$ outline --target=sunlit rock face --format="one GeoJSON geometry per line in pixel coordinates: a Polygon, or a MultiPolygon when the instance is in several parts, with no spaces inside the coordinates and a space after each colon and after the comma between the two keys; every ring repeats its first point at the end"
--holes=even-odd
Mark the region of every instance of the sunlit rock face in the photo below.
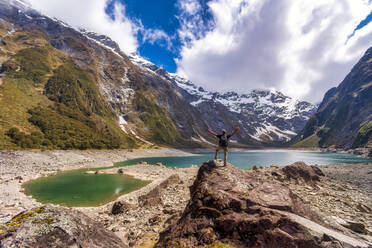
{"type": "MultiPolygon", "coordinates": [[[[255,172],[243,171],[230,164],[223,166],[222,162],[213,160],[205,162],[200,168],[196,179],[190,189],[190,200],[181,217],[173,221],[171,225],[162,232],[158,242],[155,247],[169,248],[182,247],[265,247],[269,248],[284,247],[305,247],[309,248],[318,247],[368,247],[367,243],[349,232],[343,233],[333,230],[329,222],[324,221],[322,214],[303,201],[300,197],[291,191],[288,186],[277,180],[258,178],[255,172]]],[[[319,169],[300,162],[288,166],[286,170],[277,173],[282,175],[282,181],[296,181],[310,185],[315,185],[324,174],[319,169]]]]}

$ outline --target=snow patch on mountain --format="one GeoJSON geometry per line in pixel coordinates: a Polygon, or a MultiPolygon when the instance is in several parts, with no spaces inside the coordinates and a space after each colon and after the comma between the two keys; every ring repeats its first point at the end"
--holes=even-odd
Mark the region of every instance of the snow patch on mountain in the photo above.
{"type": "Polygon", "coordinates": [[[288,119],[301,115],[302,112],[307,112],[312,111],[315,106],[306,102],[286,96],[279,91],[271,90],[254,90],[247,94],[239,94],[231,91],[224,93],[212,92],[204,90],[202,87],[198,87],[188,80],[181,77],[179,75],[170,73],[170,77],[177,83],[177,85],[192,95],[198,98],[196,101],[191,102],[192,105],[196,106],[205,101],[213,100],[222,104],[229,108],[230,111],[240,113],[248,107],[251,107],[257,109],[261,109],[263,113],[273,116],[276,116],[288,119]]]}
{"type": "Polygon", "coordinates": [[[117,44],[108,37],[103,35],[100,35],[94,32],[88,31],[84,29],[79,29],[80,34],[81,33],[87,38],[92,41],[93,41],[99,45],[112,52],[119,57],[123,59],[123,56],[119,54],[120,49],[119,49],[117,44]]]}
{"type": "MultiPolygon", "coordinates": [[[[311,103],[292,98],[276,90],[253,90],[245,94],[241,94],[231,91],[223,93],[208,91],[194,84],[189,80],[174,73],[169,73],[142,57],[137,53],[128,56],[131,61],[146,70],[155,73],[171,82],[187,93],[190,97],[190,104],[195,107],[201,106],[201,104],[211,104],[211,106],[217,103],[221,104],[227,108],[231,113],[250,119],[250,123],[243,123],[239,120],[240,124],[250,137],[258,141],[288,141],[297,134],[312,114],[316,111],[317,107],[311,103]]],[[[201,137],[192,137],[193,140],[202,140],[201,137]]]]}

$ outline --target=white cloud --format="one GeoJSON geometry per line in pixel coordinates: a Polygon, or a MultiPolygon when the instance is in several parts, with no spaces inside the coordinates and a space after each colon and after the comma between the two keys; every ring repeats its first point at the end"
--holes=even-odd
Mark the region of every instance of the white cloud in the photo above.
{"type": "MultiPolygon", "coordinates": [[[[372,23],[357,31],[353,37],[346,43],[347,38],[355,28],[372,10],[372,4],[367,0],[320,0],[316,1],[300,0],[213,0],[208,3],[210,13],[213,17],[213,27],[206,33],[204,29],[188,23],[191,14],[193,20],[201,20],[201,12],[189,11],[195,9],[190,7],[180,14],[181,27],[178,34],[182,37],[186,37],[180,54],[181,58],[177,61],[179,73],[205,88],[224,91],[229,90],[246,91],[257,88],[274,88],[292,96],[314,101],[320,101],[327,89],[338,85],[366,50],[372,43],[372,23]]],[[[198,0],[179,0],[181,4],[190,4],[198,0]]]]}
{"type": "Polygon", "coordinates": [[[143,43],[148,42],[151,44],[159,43],[159,45],[167,47],[168,51],[172,49],[172,40],[175,38],[170,36],[164,31],[159,29],[144,29],[143,27],[141,31],[143,35],[142,41],[143,43]]]}
{"type": "Polygon", "coordinates": [[[115,17],[113,21],[106,13],[105,10],[108,0],[84,0],[80,1],[72,0],[30,0],[32,7],[49,16],[57,18],[77,28],[84,28],[88,30],[103,34],[108,36],[117,42],[122,50],[127,53],[135,52],[138,47],[137,37],[136,36],[139,29],[139,26],[132,22],[129,18],[125,16],[125,6],[117,2],[115,3],[114,14],[115,17]]]}

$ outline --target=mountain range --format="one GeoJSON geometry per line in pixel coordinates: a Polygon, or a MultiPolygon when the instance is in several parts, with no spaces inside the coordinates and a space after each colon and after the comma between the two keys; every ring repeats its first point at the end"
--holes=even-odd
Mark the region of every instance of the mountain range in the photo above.
{"type": "Polygon", "coordinates": [[[284,146],[295,136],[293,143],[301,146],[300,140],[308,137],[301,131],[317,111],[318,106],[305,101],[294,99],[274,90],[253,90],[244,94],[233,92],[222,93],[209,91],[178,75],[170,73],[137,54],[124,54],[113,40],[106,36],[82,29],[76,29],[61,21],[41,14],[20,1],[12,1],[0,0],[0,64],[0,149],[37,148],[81,149],[94,148],[128,148],[161,146],[176,147],[202,147],[209,146],[216,141],[207,132],[208,128],[219,132],[222,128],[231,130],[238,125],[241,129],[232,141],[232,145],[240,147],[284,146]]]}
{"type": "Polygon", "coordinates": [[[347,149],[351,148],[364,147],[372,148],[372,46],[365,53],[358,63],[353,67],[351,71],[338,86],[330,89],[325,95],[316,113],[310,119],[303,130],[293,139],[292,143],[296,143],[295,146],[326,147],[331,147],[347,149]]]}

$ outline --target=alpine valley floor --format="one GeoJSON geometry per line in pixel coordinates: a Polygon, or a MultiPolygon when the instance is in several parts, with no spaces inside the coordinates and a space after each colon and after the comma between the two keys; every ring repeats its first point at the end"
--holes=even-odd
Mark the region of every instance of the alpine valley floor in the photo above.
{"type": "MultiPolygon", "coordinates": [[[[103,225],[130,246],[139,247],[151,247],[158,240],[160,232],[181,215],[190,198],[189,187],[193,184],[199,168],[195,166],[181,169],[167,168],[161,165],[151,166],[145,163],[139,164],[122,168],[124,174],[131,175],[139,179],[151,180],[151,183],[137,191],[121,196],[115,201],[99,207],[86,207],[75,208],[103,225]]],[[[134,150],[98,151],[0,151],[0,226],[8,221],[19,212],[42,205],[29,196],[24,195],[22,184],[28,180],[60,171],[90,167],[92,168],[110,166],[115,162],[140,157],[171,156],[186,156],[192,153],[171,149],[157,149],[155,150],[134,150]]],[[[317,184],[312,185],[299,183],[294,180],[282,180],[280,173],[281,167],[273,166],[269,168],[257,168],[249,172],[254,174],[258,178],[279,182],[286,185],[294,192],[313,207],[340,224],[349,225],[347,221],[358,223],[350,226],[361,237],[372,242],[372,164],[343,164],[331,166],[319,166],[325,175],[317,184]]],[[[102,173],[117,173],[118,168],[114,168],[102,173]]]]}

